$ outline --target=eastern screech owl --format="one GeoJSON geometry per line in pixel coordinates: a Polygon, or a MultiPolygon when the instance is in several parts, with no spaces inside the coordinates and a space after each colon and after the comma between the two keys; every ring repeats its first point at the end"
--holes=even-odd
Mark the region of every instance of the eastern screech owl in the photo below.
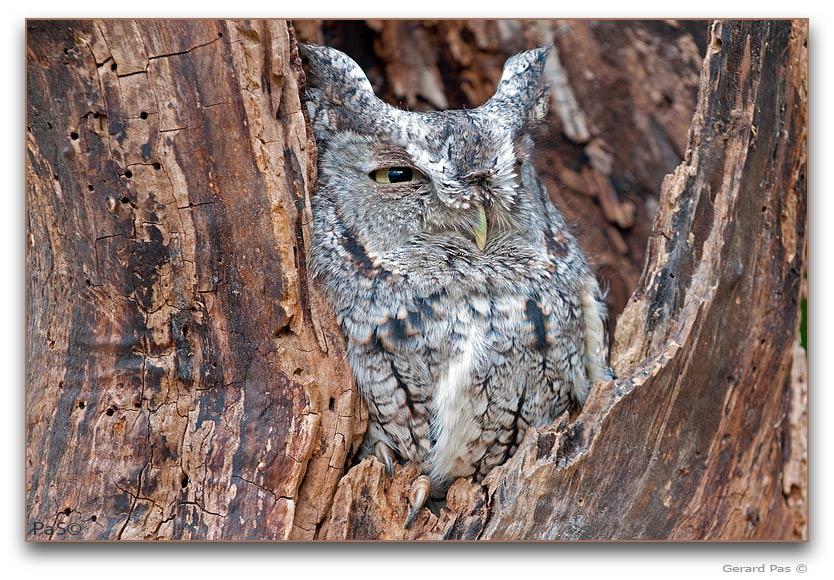
{"type": "Polygon", "coordinates": [[[441,498],[455,478],[474,476],[477,480],[513,454],[529,426],[550,423],[572,404],[584,404],[592,381],[609,379],[606,313],[599,286],[561,214],[552,204],[531,162],[531,130],[546,114],[549,95],[542,76],[549,48],[537,48],[508,59],[494,97],[477,109],[421,113],[398,110],[377,98],[361,68],[344,53],[326,47],[302,46],[301,51],[308,65],[307,105],[319,151],[319,182],[313,205],[312,271],[322,284],[347,341],[349,361],[371,416],[360,456],[378,455],[391,475],[394,457],[418,463],[423,474],[415,484],[407,527],[429,494],[441,498]]]}

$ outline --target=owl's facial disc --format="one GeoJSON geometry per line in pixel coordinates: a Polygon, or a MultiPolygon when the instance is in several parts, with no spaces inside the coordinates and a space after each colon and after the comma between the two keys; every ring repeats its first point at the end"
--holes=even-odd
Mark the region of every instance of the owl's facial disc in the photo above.
{"type": "MultiPolygon", "coordinates": [[[[461,187],[458,183],[458,194],[451,203],[438,196],[436,200],[446,209],[429,221],[433,227],[441,231],[459,231],[474,242],[481,252],[486,248],[488,233],[488,222],[482,191],[477,191],[477,187],[461,187]]],[[[382,167],[371,170],[367,176],[376,183],[377,191],[389,199],[398,196],[430,191],[427,187],[431,180],[437,187],[438,183],[411,165],[389,165],[384,162],[382,167]]],[[[394,148],[377,153],[381,158],[397,162],[411,163],[403,153],[394,148]]]]}

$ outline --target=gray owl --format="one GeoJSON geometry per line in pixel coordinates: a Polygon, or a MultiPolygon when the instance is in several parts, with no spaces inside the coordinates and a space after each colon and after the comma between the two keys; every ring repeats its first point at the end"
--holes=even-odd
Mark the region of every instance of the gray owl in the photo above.
{"type": "Polygon", "coordinates": [[[477,109],[421,113],[398,110],[376,97],[362,69],[345,54],[326,47],[304,46],[300,49],[308,67],[307,106],[319,152],[319,182],[313,205],[312,272],[322,285],[346,339],[350,366],[369,410],[369,424],[359,457],[377,455],[391,475],[395,460],[417,462],[422,472],[413,487],[407,527],[430,496],[442,497],[455,478],[472,477],[478,480],[513,454],[529,426],[551,423],[572,405],[585,403],[592,381],[609,379],[606,313],[599,286],[561,214],[552,204],[531,162],[531,130],[546,114],[549,95],[542,76],[549,48],[537,48],[508,59],[494,97],[477,109]]]}

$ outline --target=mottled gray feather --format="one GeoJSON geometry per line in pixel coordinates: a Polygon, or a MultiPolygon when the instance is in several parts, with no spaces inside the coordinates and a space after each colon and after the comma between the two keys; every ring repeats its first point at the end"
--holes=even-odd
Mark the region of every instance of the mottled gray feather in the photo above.
{"type": "Polygon", "coordinates": [[[547,47],[522,53],[508,60],[495,95],[483,106],[473,110],[418,113],[397,110],[377,98],[360,67],[343,53],[329,48],[306,46],[301,49],[309,69],[308,108],[319,149],[319,184],[315,198],[311,267],[326,293],[346,338],[351,368],[371,414],[362,454],[371,455],[377,440],[387,443],[401,458],[418,463],[431,480],[433,494],[442,494],[456,477],[481,476],[513,454],[528,426],[550,423],[573,404],[583,404],[592,381],[610,378],[605,335],[605,309],[597,283],[559,211],[553,206],[532,165],[530,129],[545,117],[548,94],[543,78],[547,47]],[[379,184],[370,177],[376,169],[391,167],[412,167],[418,177],[414,182],[379,184]],[[487,216],[486,246],[480,250],[474,236],[480,215],[487,216]]]}

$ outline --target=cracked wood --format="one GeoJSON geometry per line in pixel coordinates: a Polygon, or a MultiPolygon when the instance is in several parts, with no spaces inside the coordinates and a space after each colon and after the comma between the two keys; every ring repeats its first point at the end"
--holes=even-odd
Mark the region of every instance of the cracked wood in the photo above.
{"type": "Polygon", "coordinates": [[[305,263],[310,188],[315,178],[315,150],[300,109],[298,87],[302,73],[290,27],[279,21],[30,21],[28,24],[27,247],[27,520],[79,523],[82,531],[72,539],[282,539],[311,537],[323,518],[350,449],[362,428],[341,338],[314,288],[308,287],[305,263]]]}

